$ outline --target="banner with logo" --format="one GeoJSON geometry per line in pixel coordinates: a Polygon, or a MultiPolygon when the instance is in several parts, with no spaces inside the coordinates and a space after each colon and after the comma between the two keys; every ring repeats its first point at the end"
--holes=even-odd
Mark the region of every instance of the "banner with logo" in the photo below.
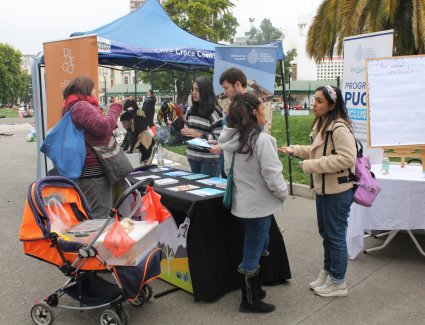
{"type": "Polygon", "coordinates": [[[264,127],[264,132],[271,134],[272,111],[271,106],[273,99],[278,47],[270,46],[261,46],[233,47],[228,46],[224,47],[215,47],[215,53],[214,76],[213,78],[214,90],[219,97],[223,109],[226,113],[229,100],[224,99],[223,90],[219,82],[221,74],[228,68],[233,67],[241,69],[245,74],[248,80],[248,92],[253,92],[263,99],[265,103],[267,123],[264,127]]]}
{"type": "Polygon", "coordinates": [[[43,43],[44,53],[46,81],[46,95],[47,107],[45,111],[47,122],[47,130],[53,127],[60,119],[63,105],[63,98],[62,94],[64,89],[73,78],[80,76],[90,77],[94,82],[96,92],[98,87],[98,48],[96,36],[84,36],[43,43]]]}
{"type": "Polygon", "coordinates": [[[344,38],[344,70],[342,92],[349,116],[353,122],[354,132],[357,139],[362,143],[365,154],[369,155],[373,163],[380,162],[382,155],[382,149],[372,149],[367,147],[368,126],[367,119],[366,77],[366,59],[373,58],[388,57],[392,56],[393,42],[393,30],[365,34],[344,38]]]}

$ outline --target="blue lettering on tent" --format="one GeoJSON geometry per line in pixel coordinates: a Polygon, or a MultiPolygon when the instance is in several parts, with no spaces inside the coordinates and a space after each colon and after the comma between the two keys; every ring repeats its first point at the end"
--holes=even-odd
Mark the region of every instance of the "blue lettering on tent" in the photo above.
{"type": "Polygon", "coordinates": [[[363,108],[347,108],[348,116],[353,120],[367,120],[367,110],[363,108]]]}

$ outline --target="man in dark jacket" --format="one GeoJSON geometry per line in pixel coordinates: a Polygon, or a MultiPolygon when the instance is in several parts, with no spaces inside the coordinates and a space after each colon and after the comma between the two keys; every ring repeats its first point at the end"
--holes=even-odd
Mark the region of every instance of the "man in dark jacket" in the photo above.
{"type": "Polygon", "coordinates": [[[143,103],[142,110],[145,114],[145,116],[148,122],[150,128],[154,125],[154,120],[156,98],[153,95],[153,90],[149,89],[146,97],[143,103]]]}

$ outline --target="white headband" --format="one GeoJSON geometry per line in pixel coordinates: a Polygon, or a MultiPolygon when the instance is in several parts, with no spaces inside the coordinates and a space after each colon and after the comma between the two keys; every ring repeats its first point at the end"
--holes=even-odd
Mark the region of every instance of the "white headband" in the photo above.
{"type": "Polygon", "coordinates": [[[327,84],[325,84],[324,87],[329,96],[333,102],[334,104],[336,101],[337,95],[335,89],[331,86],[327,84]]]}

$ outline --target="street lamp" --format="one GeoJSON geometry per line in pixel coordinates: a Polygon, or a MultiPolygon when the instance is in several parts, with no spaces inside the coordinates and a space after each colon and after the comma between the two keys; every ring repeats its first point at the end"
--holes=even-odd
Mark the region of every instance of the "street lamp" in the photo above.
{"type": "Polygon", "coordinates": [[[252,28],[253,30],[253,25],[252,25],[255,20],[255,18],[249,18],[250,26],[251,24],[250,33],[250,40],[252,45],[253,39],[253,33],[252,28]]]}
{"type": "Polygon", "coordinates": [[[106,80],[107,72],[105,71],[103,72],[104,82],[104,104],[106,109],[107,105],[107,95],[106,90],[107,92],[106,87],[106,80]]]}

